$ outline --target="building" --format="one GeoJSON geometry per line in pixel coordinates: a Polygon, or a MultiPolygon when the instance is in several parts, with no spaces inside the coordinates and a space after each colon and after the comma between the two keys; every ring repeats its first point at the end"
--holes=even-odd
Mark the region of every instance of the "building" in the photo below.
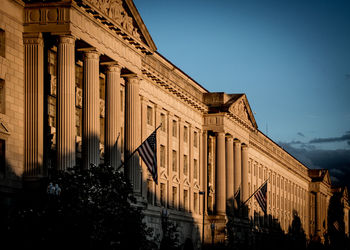
{"type": "MultiPolygon", "coordinates": [[[[179,224],[182,242],[190,239],[196,247],[200,245],[203,210],[205,214],[205,241],[211,241],[211,229],[215,229],[214,241],[225,241],[224,230],[227,218],[227,206],[238,192],[243,203],[268,178],[268,206],[269,221],[277,221],[286,232],[296,212],[300,218],[306,235],[323,234],[327,226],[322,227],[322,222],[327,220],[327,205],[332,194],[329,172],[322,170],[311,170],[281,148],[259,130],[245,94],[211,93],[157,52],[156,47],[132,0],[64,0],[60,1],[20,0],[2,0],[0,11],[0,183],[1,204],[10,205],[17,191],[23,188],[34,188],[40,180],[46,177],[49,168],[65,169],[77,165],[87,167],[91,164],[107,163],[117,168],[159,125],[157,141],[158,151],[159,185],[155,185],[143,162],[135,154],[130,161],[128,174],[139,203],[144,204],[147,223],[161,234],[161,217],[167,214],[179,224]]],[[[249,218],[259,223],[263,214],[256,200],[252,199],[246,204],[249,208],[237,223],[245,228],[249,218]]],[[[346,232],[349,233],[349,205],[346,209],[346,232]]]]}

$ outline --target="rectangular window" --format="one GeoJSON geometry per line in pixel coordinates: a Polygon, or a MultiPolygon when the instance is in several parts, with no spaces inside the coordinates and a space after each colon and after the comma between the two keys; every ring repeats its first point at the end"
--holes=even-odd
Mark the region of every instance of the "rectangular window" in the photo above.
{"type": "Polygon", "coordinates": [[[174,120],[172,122],[172,133],[173,137],[177,137],[177,122],[178,121],[174,120]]]}
{"type": "Polygon", "coordinates": [[[187,143],[188,141],[188,127],[184,126],[184,136],[183,134],[184,143],[187,143]]]}
{"type": "Polygon", "coordinates": [[[165,206],[165,199],[166,191],[166,187],[164,183],[161,183],[160,186],[160,201],[162,206],[165,206]]]}
{"type": "Polygon", "coordinates": [[[177,187],[172,187],[172,206],[173,208],[177,208],[177,187]]]}
{"type": "Polygon", "coordinates": [[[177,172],[177,151],[173,150],[172,153],[172,170],[173,172],[177,172]]]}
{"type": "Polygon", "coordinates": [[[124,103],[124,98],[123,100],[124,97],[122,89],[120,92],[120,109],[123,113],[124,103]]]}
{"type": "Polygon", "coordinates": [[[147,200],[149,204],[153,204],[153,192],[152,190],[153,186],[153,182],[151,180],[147,180],[147,200]]]}
{"type": "Polygon", "coordinates": [[[193,208],[194,206],[194,212],[197,213],[198,213],[198,193],[194,193],[193,206],[194,204],[193,208]]]}
{"type": "Polygon", "coordinates": [[[184,190],[184,203],[183,201],[184,206],[184,210],[187,211],[188,211],[188,190],[184,190]]]}
{"type": "Polygon", "coordinates": [[[0,113],[5,114],[5,81],[1,79],[0,80],[0,113]]]}
{"type": "Polygon", "coordinates": [[[0,173],[3,174],[5,173],[5,140],[1,140],[0,138],[0,173]]]}
{"type": "Polygon", "coordinates": [[[166,132],[166,118],[165,114],[161,113],[161,131],[166,132]]]}
{"type": "Polygon", "coordinates": [[[198,145],[198,134],[195,130],[194,134],[193,143],[194,147],[197,147],[198,145]]]}
{"type": "Polygon", "coordinates": [[[164,145],[160,145],[160,166],[164,168],[165,166],[165,150],[166,152],[165,147],[164,145]]]}
{"type": "Polygon", "coordinates": [[[189,156],[185,155],[183,157],[183,165],[184,163],[183,168],[183,173],[186,175],[188,175],[188,157],[189,156]]]}
{"type": "Polygon", "coordinates": [[[0,29],[0,56],[5,57],[5,31],[2,29],[0,29]]]}
{"type": "Polygon", "coordinates": [[[193,177],[194,179],[198,179],[198,163],[197,159],[194,159],[193,166],[193,172],[194,170],[193,177]]]}
{"type": "Polygon", "coordinates": [[[147,107],[147,124],[149,125],[153,125],[153,116],[152,118],[153,114],[153,110],[152,107],[148,106],[147,107]]]}

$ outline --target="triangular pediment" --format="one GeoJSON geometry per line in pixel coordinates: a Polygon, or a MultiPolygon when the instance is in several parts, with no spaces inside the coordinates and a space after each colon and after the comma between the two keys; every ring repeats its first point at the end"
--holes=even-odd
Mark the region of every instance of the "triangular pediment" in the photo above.
{"type": "Polygon", "coordinates": [[[249,103],[245,94],[233,94],[227,104],[228,104],[228,111],[233,114],[235,115],[244,121],[250,123],[251,127],[257,128],[257,125],[252,111],[250,107],[249,103]]]}
{"type": "Polygon", "coordinates": [[[178,183],[180,183],[178,177],[177,176],[173,176],[172,180],[173,182],[174,183],[180,184],[178,183]]]}
{"type": "Polygon", "coordinates": [[[324,176],[323,181],[328,184],[331,185],[331,181],[329,173],[329,171],[327,170],[322,170],[325,171],[324,174],[324,176]]]}
{"type": "Polygon", "coordinates": [[[9,135],[10,133],[7,126],[4,122],[0,120],[0,133],[4,134],[9,135]]]}
{"type": "Polygon", "coordinates": [[[137,9],[132,0],[82,0],[84,7],[88,9],[90,13],[102,15],[102,22],[112,27],[112,24],[117,26],[118,31],[124,33],[139,42],[141,42],[149,48],[153,52],[157,50],[157,49],[142,19],[137,9]]]}
{"type": "Polygon", "coordinates": [[[160,177],[162,179],[167,180],[168,178],[168,176],[165,170],[163,170],[162,172],[161,170],[160,177]]]}

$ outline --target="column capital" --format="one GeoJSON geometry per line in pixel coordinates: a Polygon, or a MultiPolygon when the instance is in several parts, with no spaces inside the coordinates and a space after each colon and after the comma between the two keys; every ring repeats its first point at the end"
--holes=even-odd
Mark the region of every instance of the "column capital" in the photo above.
{"type": "Polygon", "coordinates": [[[236,146],[240,146],[241,144],[240,140],[236,139],[233,140],[233,141],[236,146]]]}
{"type": "Polygon", "coordinates": [[[227,141],[229,142],[233,142],[233,137],[229,135],[230,136],[226,136],[227,141]]]}
{"type": "Polygon", "coordinates": [[[106,69],[107,73],[110,72],[115,72],[120,74],[122,67],[122,66],[115,62],[115,63],[108,64],[106,65],[106,69]]]}
{"type": "Polygon", "coordinates": [[[242,150],[248,150],[249,148],[249,146],[243,143],[242,142],[241,148],[242,146],[242,150]]]}
{"type": "Polygon", "coordinates": [[[59,35],[58,38],[59,43],[71,44],[75,44],[75,42],[76,38],[74,36],[70,35],[59,35]]]}
{"type": "Polygon", "coordinates": [[[100,55],[100,54],[97,50],[93,49],[85,51],[84,52],[84,60],[87,59],[94,59],[98,60],[100,55]]]}
{"type": "Polygon", "coordinates": [[[34,33],[24,33],[23,36],[23,43],[26,44],[34,44],[43,45],[43,37],[41,32],[36,32],[34,33]]]}
{"type": "Polygon", "coordinates": [[[225,132],[215,132],[215,135],[218,137],[225,137],[225,132]]]}

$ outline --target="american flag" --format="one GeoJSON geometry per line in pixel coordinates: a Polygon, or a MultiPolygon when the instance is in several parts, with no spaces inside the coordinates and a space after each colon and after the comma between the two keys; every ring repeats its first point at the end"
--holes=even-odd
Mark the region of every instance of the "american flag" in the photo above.
{"type": "Polygon", "coordinates": [[[156,153],[157,149],[156,144],[156,136],[157,128],[138,148],[137,150],[140,156],[145,163],[153,178],[153,179],[157,185],[158,184],[157,163],[157,157],[156,153]]]}
{"type": "Polygon", "coordinates": [[[254,196],[259,204],[264,213],[266,214],[267,210],[267,181],[255,194],[254,196]]]}

